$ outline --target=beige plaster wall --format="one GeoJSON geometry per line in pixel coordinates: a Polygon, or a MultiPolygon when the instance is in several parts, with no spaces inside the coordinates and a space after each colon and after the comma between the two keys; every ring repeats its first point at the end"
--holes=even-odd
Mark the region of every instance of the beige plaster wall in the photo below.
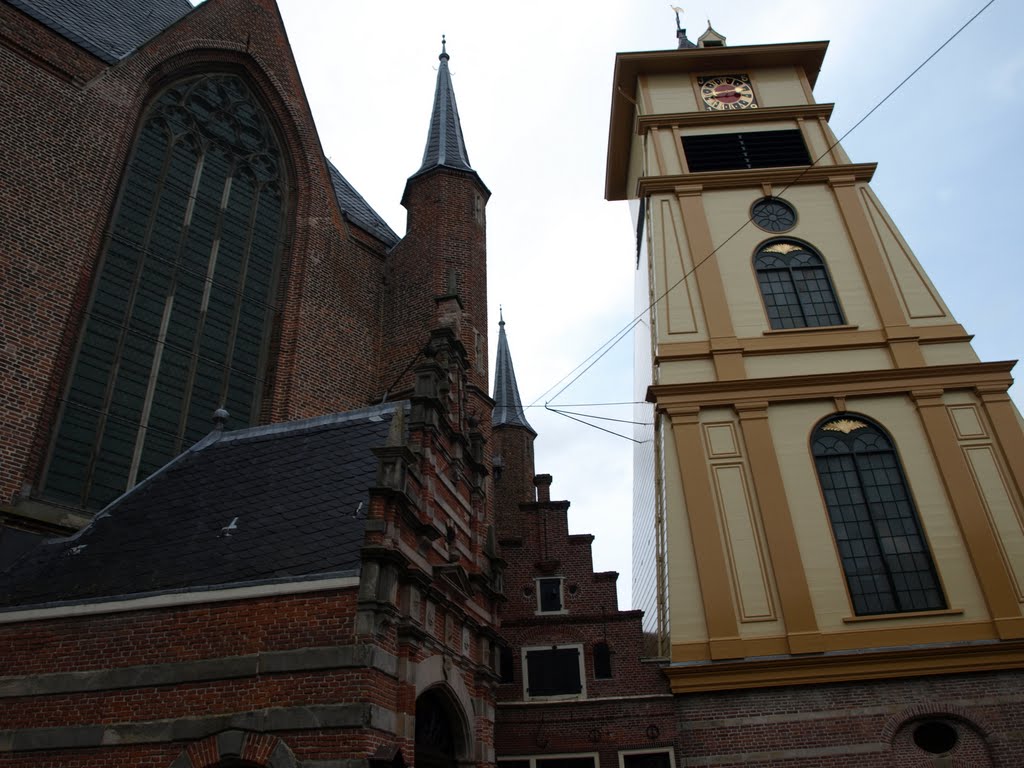
{"type": "Polygon", "coordinates": [[[668,576],[668,588],[670,603],[670,638],[672,643],[695,642],[706,641],[708,637],[692,539],[688,521],[679,470],[678,458],[670,420],[664,416],[660,416],[662,452],[664,463],[664,488],[667,529],[667,549],[669,561],[668,576]]]}
{"type": "MultiPolygon", "coordinates": [[[[834,196],[828,186],[823,184],[804,184],[791,187],[779,196],[794,207],[797,213],[797,223],[792,231],[778,235],[765,232],[749,223],[715,254],[715,258],[722,276],[736,333],[739,338],[762,336],[770,327],[753,267],[753,255],[763,242],[777,238],[794,238],[810,244],[822,256],[828,268],[837,297],[847,323],[864,331],[881,327],[872,299],[834,196]]],[[[751,205],[763,196],[763,191],[759,188],[707,191],[703,197],[713,241],[722,244],[748,219],[751,205]]]]}
{"type": "Polygon", "coordinates": [[[703,102],[698,101],[696,85],[698,75],[731,74],[748,74],[760,107],[772,107],[802,105],[809,103],[800,82],[797,70],[793,65],[775,68],[759,68],[755,70],[742,71],[732,68],[727,71],[708,70],[687,75],[663,74],[647,76],[647,95],[650,100],[652,113],[672,113],[704,111],[703,102]]]}
{"type": "Polygon", "coordinates": [[[745,358],[747,376],[753,378],[804,375],[862,370],[869,371],[891,369],[892,365],[891,357],[885,348],[863,348],[857,349],[782,353],[770,355],[749,356],[745,358]]]}
{"type": "MultiPolygon", "coordinates": [[[[880,619],[852,624],[843,621],[853,615],[838,554],[809,446],[811,432],[820,420],[834,413],[834,404],[828,400],[775,405],[769,408],[769,421],[817,620],[822,632],[839,632],[853,629],[882,628],[920,625],[921,618],[880,619]]],[[[941,617],[942,622],[977,621],[988,617],[985,604],[916,409],[908,398],[897,396],[851,399],[847,402],[848,411],[868,416],[886,428],[894,439],[950,608],[963,610],[962,614],[941,617]]]]}

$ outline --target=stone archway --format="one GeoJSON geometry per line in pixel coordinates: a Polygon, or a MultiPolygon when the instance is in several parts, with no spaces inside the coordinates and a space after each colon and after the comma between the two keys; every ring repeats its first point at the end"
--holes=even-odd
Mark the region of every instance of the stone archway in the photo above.
{"type": "Polygon", "coordinates": [[[471,759],[466,719],[457,706],[456,700],[442,684],[427,690],[417,698],[416,705],[415,749],[414,764],[417,768],[455,768],[471,759]]]}

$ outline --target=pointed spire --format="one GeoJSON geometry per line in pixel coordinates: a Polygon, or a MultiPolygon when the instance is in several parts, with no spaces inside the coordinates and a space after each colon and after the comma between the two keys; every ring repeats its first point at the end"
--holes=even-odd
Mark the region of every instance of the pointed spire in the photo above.
{"type": "Polygon", "coordinates": [[[495,406],[493,412],[493,426],[515,426],[524,427],[534,434],[536,433],[525,418],[525,413],[519,393],[504,327],[505,322],[500,308],[499,335],[496,358],[494,394],[495,406]]]}
{"type": "Polygon", "coordinates": [[[427,140],[421,167],[414,176],[422,174],[436,167],[445,167],[472,172],[460,122],[448,65],[450,57],[446,50],[446,41],[443,35],[433,106],[427,140]]]}

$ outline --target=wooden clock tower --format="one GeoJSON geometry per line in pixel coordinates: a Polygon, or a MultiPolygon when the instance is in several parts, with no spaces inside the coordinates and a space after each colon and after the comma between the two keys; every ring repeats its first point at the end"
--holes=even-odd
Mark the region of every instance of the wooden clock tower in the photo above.
{"type": "Polygon", "coordinates": [[[650,334],[637,334],[637,398],[654,403],[654,425],[636,454],[633,605],[646,610],[645,627],[672,663],[667,670],[676,693],[962,674],[1017,668],[1024,662],[1024,436],[1019,415],[1007,394],[1013,362],[982,362],[869,185],[876,165],[851,161],[828,125],[833,105],[817,103],[812,92],[827,42],[730,47],[710,27],[696,47],[682,35],[679,50],[618,54],[615,65],[606,182],[608,200],[630,200],[637,234],[637,304],[650,334]]]}

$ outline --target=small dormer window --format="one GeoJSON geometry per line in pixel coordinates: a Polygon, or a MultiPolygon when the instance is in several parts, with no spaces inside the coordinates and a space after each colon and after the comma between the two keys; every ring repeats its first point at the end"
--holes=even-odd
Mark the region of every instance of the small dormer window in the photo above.
{"type": "Polygon", "coordinates": [[[543,578],[537,579],[537,596],[538,602],[537,613],[560,613],[564,611],[563,603],[562,586],[563,579],[559,577],[543,578]]]}

